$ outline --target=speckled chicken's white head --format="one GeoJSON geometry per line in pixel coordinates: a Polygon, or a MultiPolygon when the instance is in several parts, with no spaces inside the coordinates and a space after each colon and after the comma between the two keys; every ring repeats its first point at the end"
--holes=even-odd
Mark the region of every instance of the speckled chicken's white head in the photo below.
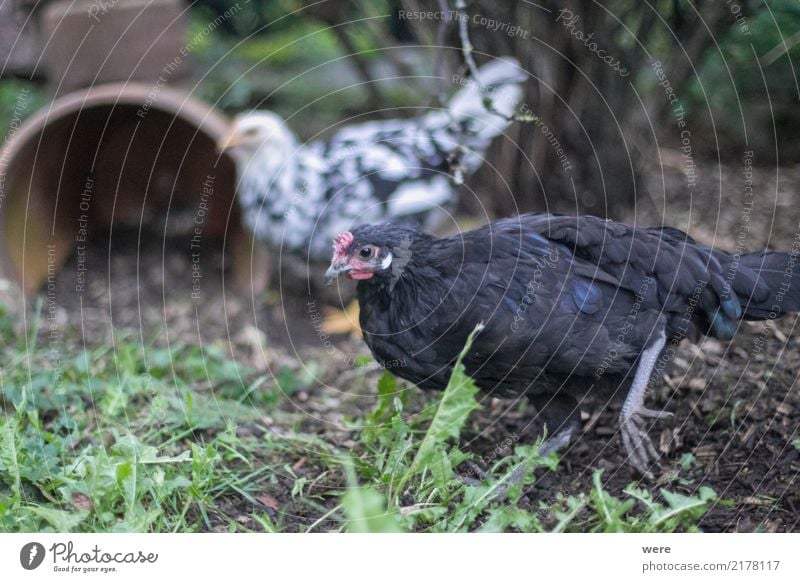
{"type": "Polygon", "coordinates": [[[217,146],[220,151],[230,151],[233,156],[246,162],[250,162],[254,160],[271,160],[270,165],[275,165],[275,161],[288,159],[297,147],[297,141],[294,135],[281,117],[271,112],[265,111],[254,111],[237,116],[232,122],[229,132],[218,141],[217,146]]]}

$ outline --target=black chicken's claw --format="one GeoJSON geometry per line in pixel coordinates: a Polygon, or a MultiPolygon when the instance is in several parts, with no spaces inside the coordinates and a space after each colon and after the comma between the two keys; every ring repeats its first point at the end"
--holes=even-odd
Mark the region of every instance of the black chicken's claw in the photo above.
{"type": "MultiPolygon", "coordinates": [[[[578,425],[571,425],[563,428],[544,440],[539,449],[538,454],[543,457],[560,450],[567,446],[578,429],[578,425]]],[[[522,462],[502,483],[498,483],[492,495],[492,500],[497,501],[505,499],[509,490],[521,481],[525,473],[527,462],[522,462]]],[[[470,486],[478,486],[487,481],[491,482],[492,478],[475,463],[467,460],[465,463],[470,473],[458,475],[458,479],[470,486]]]]}
{"type": "MultiPolygon", "coordinates": [[[[465,461],[470,473],[479,477],[478,479],[470,475],[461,474],[456,477],[468,486],[477,487],[487,482],[491,483],[496,481],[484,471],[475,463],[471,461],[465,461]]],[[[503,500],[506,496],[509,490],[521,480],[524,474],[526,463],[522,463],[503,483],[498,484],[492,494],[491,499],[495,501],[503,500]]]]}
{"type": "Polygon", "coordinates": [[[468,474],[461,474],[457,475],[457,478],[464,483],[470,486],[479,486],[484,481],[490,479],[489,475],[474,462],[468,459],[465,464],[468,468],[468,474]]]}
{"type": "Polygon", "coordinates": [[[496,495],[504,495],[512,487],[518,484],[522,479],[525,473],[525,470],[527,466],[527,462],[524,462],[517,467],[504,483],[499,486],[496,495]]]}
{"type": "Polygon", "coordinates": [[[575,431],[566,429],[559,431],[543,442],[539,449],[538,454],[543,457],[560,450],[567,446],[571,440],[575,431]]]}
{"type": "Polygon", "coordinates": [[[524,475],[527,464],[527,462],[523,462],[520,466],[516,468],[510,476],[502,483],[498,484],[491,498],[494,501],[502,501],[506,499],[509,490],[521,481],[524,475]]]}
{"type": "Polygon", "coordinates": [[[648,409],[644,407],[637,411],[638,416],[646,418],[662,419],[666,419],[674,416],[673,412],[665,411],[659,411],[648,409]]]}
{"type": "Polygon", "coordinates": [[[649,468],[658,463],[659,455],[646,431],[639,424],[641,417],[637,412],[620,419],[620,425],[623,443],[628,455],[628,461],[641,473],[650,479],[654,478],[649,468]]]}
{"type": "MultiPolygon", "coordinates": [[[[578,425],[571,425],[561,429],[547,439],[539,446],[538,455],[544,457],[563,449],[570,443],[574,435],[578,429],[578,425]]],[[[524,475],[528,463],[521,463],[508,478],[503,484],[499,485],[494,495],[495,500],[504,498],[507,494],[508,490],[520,482],[524,475]]]]}

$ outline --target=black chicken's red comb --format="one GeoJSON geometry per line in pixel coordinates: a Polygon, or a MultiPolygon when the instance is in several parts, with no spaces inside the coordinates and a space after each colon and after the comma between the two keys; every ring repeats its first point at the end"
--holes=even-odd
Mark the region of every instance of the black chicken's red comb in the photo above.
{"type": "Polygon", "coordinates": [[[335,238],[333,243],[334,253],[337,256],[343,256],[351,245],[353,240],[353,236],[351,232],[347,231],[347,232],[342,233],[335,238]]]}

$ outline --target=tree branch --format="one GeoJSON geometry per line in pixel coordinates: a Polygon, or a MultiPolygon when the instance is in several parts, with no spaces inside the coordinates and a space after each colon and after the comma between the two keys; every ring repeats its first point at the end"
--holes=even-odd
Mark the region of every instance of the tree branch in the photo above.
{"type": "Polygon", "coordinates": [[[462,55],[470,71],[473,78],[480,88],[483,90],[477,66],[472,53],[473,47],[469,39],[468,24],[468,19],[465,11],[466,7],[464,0],[455,0],[455,7],[458,14],[459,34],[461,42],[462,55]]]}

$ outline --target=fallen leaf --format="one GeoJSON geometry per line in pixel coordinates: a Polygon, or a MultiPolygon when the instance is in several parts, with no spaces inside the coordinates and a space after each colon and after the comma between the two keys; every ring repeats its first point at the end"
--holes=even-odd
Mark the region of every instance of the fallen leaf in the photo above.
{"type": "Polygon", "coordinates": [[[278,500],[273,496],[267,493],[261,493],[263,494],[256,495],[256,499],[263,505],[268,508],[277,511],[280,506],[278,500]]]}
{"type": "Polygon", "coordinates": [[[697,377],[691,379],[687,384],[690,389],[700,391],[704,390],[706,387],[706,381],[702,378],[697,377]]]}

